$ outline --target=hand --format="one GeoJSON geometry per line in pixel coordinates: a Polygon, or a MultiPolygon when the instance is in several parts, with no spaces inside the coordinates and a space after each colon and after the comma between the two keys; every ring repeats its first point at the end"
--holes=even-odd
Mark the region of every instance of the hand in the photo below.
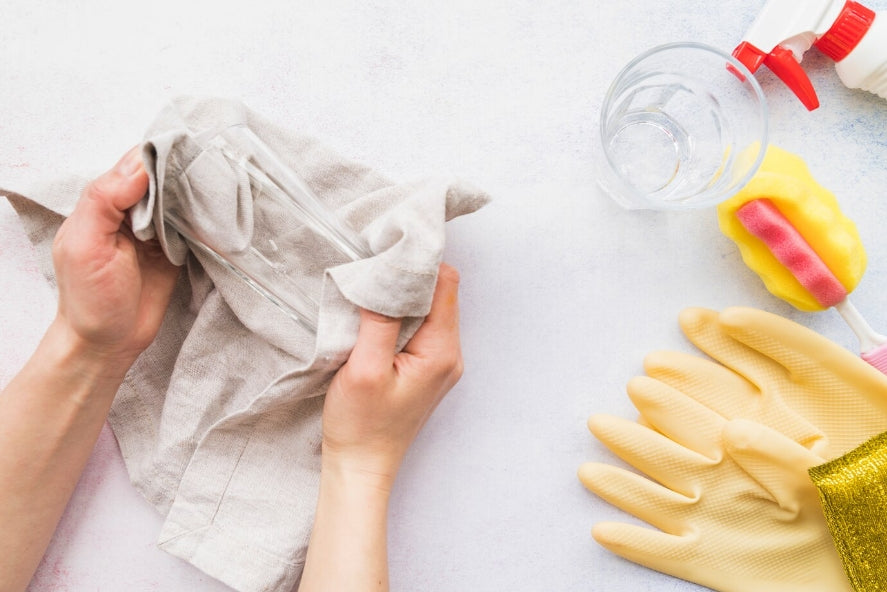
{"type": "Polygon", "coordinates": [[[53,244],[53,259],[59,287],[59,305],[54,327],[61,329],[88,353],[110,362],[124,372],[155,337],[166,310],[177,276],[177,268],[168,261],[158,244],[136,241],[126,223],[126,211],[144,196],[148,187],[148,179],[137,147],[129,151],[112,169],[96,179],[85,189],[72,214],[61,226],[53,244]]]}
{"type": "Polygon", "coordinates": [[[455,269],[443,263],[440,269],[430,312],[422,325],[400,353],[394,354],[401,321],[363,310],[357,341],[348,361],[335,376],[327,393],[323,413],[323,463],[336,462],[344,467],[381,476],[390,485],[408,448],[439,402],[461,377],[463,367],[459,337],[457,296],[459,277],[455,269]]]}
{"type": "Polygon", "coordinates": [[[0,395],[0,531],[18,533],[16,537],[0,537],[0,591],[24,590],[49,542],[53,532],[88,459],[126,370],[157,333],[178,274],[157,246],[136,241],[125,223],[126,211],[144,195],[149,181],[134,148],[111,170],[88,185],[70,217],[61,225],[52,249],[59,290],[58,314],[32,356],[0,395]]]}

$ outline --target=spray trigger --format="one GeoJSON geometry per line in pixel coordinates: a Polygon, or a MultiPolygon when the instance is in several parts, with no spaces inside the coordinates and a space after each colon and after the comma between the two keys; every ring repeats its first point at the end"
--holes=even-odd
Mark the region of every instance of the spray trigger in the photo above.
{"type": "Polygon", "coordinates": [[[768,54],[763,52],[748,42],[743,42],[733,51],[733,56],[741,62],[753,73],[763,64],[787,85],[801,101],[808,110],[815,110],[819,105],[818,98],[811,82],[791,50],[782,46],[777,46],[768,54]]]}

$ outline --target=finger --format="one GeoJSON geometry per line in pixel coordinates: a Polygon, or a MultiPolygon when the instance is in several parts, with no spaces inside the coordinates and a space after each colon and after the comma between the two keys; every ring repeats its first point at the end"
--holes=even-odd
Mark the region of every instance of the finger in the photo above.
{"type": "Polygon", "coordinates": [[[687,559],[692,556],[690,546],[692,542],[690,538],[662,532],[637,525],[611,522],[602,522],[595,525],[592,531],[593,538],[602,546],[611,552],[628,560],[666,574],[686,579],[684,575],[687,559]]]}
{"type": "Polygon", "coordinates": [[[386,369],[391,367],[393,363],[397,341],[402,322],[399,318],[388,317],[372,311],[360,309],[360,322],[357,339],[349,359],[349,363],[362,368],[386,369]]]}
{"type": "Polygon", "coordinates": [[[681,532],[685,526],[683,519],[687,511],[693,507],[694,501],[630,471],[601,463],[588,462],[580,466],[578,474],[580,480],[587,489],[605,501],[625,512],[663,531],[675,533],[681,532]]]}
{"type": "Polygon", "coordinates": [[[783,509],[795,516],[802,509],[802,505],[816,498],[816,491],[807,473],[808,468],[823,463],[824,459],[780,433],[761,424],[740,419],[726,423],[723,430],[724,445],[727,452],[772,498],[783,509]]]}
{"type": "Polygon", "coordinates": [[[601,414],[592,416],[588,421],[589,430],[612,452],[629,464],[666,487],[687,497],[693,497],[698,489],[697,476],[700,471],[717,463],[717,459],[713,460],[680,445],[660,433],[626,419],[601,414]]]}
{"type": "Polygon", "coordinates": [[[156,315],[162,315],[166,310],[178,278],[178,272],[179,268],[168,259],[159,244],[156,240],[147,242],[135,241],[142,278],[142,299],[145,303],[144,310],[156,315]]]}
{"type": "Polygon", "coordinates": [[[117,232],[125,219],[125,212],[144,196],[148,188],[148,178],[142,164],[139,146],[132,149],[109,171],[92,181],[86,188],[76,206],[74,214],[78,216],[85,232],[92,236],[113,234],[117,232]]]}
{"type": "Polygon", "coordinates": [[[775,379],[783,378],[785,372],[783,368],[747,344],[733,338],[720,322],[720,317],[717,312],[700,308],[689,308],[682,311],[679,317],[679,323],[683,332],[696,347],[727,368],[744,377],[760,389],[775,379]]]}
{"type": "Polygon", "coordinates": [[[639,376],[631,379],[627,386],[628,395],[644,420],[648,422],[649,426],[663,434],[674,442],[714,460],[721,458],[721,434],[724,418],[706,406],[668,385],[646,376],[639,376]]]}
{"type": "Polygon", "coordinates": [[[422,325],[404,348],[405,352],[412,354],[425,353],[433,355],[439,352],[452,351],[459,351],[459,329],[458,289],[460,278],[457,270],[443,262],[439,268],[436,286],[432,299],[431,308],[422,325]]]}
{"type": "Polygon", "coordinates": [[[715,362],[685,353],[673,351],[662,351],[649,354],[644,358],[644,367],[647,375],[691,397],[721,416],[727,419],[735,417],[748,417],[752,407],[760,407],[761,393],[755,386],[740,375],[715,362]]]}

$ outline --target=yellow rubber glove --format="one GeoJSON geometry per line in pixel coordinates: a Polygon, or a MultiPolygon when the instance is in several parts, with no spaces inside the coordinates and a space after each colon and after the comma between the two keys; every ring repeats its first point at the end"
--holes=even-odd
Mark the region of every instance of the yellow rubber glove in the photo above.
{"type": "Polygon", "coordinates": [[[837,457],[855,448],[873,436],[887,430],[887,377],[852,353],[811,330],[780,316],[751,308],[735,307],[718,312],[697,308],[683,311],[680,316],[681,329],[698,348],[743,378],[744,385],[732,384],[715,389],[699,382],[694,368],[682,362],[677,364],[654,354],[644,363],[647,374],[677,388],[726,418],[744,418],[759,421],[801,443],[826,459],[837,457]],[[782,423],[786,406],[802,416],[826,436],[823,441],[810,441],[782,423]]]}
{"type": "Polygon", "coordinates": [[[641,376],[631,382],[631,393],[636,405],[649,411],[649,426],[610,416],[593,416],[589,421],[590,430],[612,451],[649,478],[624,469],[598,463],[585,463],[578,473],[583,484],[598,496],[660,530],[624,523],[601,523],[594,526],[593,536],[602,546],[623,557],[647,567],[724,592],[840,592],[850,589],[821,512],[817,493],[807,476],[806,468],[823,462],[819,456],[786,437],[759,424],[740,420],[730,421],[662,382],[641,376]]]}
{"type": "Polygon", "coordinates": [[[680,324],[687,337],[716,361],[676,352],[656,352],[645,359],[646,376],[630,380],[627,391],[641,415],[638,423],[605,416],[592,417],[588,424],[593,433],[617,454],[653,480],[603,464],[589,463],[580,468],[580,479],[592,492],[658,528],[663,532],[622,524],[597,524],[592,534],[603,546],[620,555],[654,569],[721,590],[849,590],[806,469],[844,453],[887,428],[887,378],[848,351],[802,326],[772,314],[746,308],[733,308],[720,313],[703,309],[688,309],[681,314],[680,324]]]}

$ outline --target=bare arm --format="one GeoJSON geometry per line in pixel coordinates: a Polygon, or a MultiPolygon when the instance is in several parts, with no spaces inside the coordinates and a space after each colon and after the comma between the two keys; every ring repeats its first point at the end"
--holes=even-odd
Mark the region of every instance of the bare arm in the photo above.
{"type": "Polygon", "coordinates": [[[390,492],[406,451],[441,399],[461,377],[462,365],[458,325],[458,273],[451,267],[442,264],[430,313],[424,323],[403,350],[395,355],[395,345],[401,321],[363,310],[357,343],[348,361],[333,380],[325,401],[323,416],[323,443],[320,497],[299,592],[342,590],[353,592],[388,590],[387,537],[387,512],[390,492]]]}
{"type": "Polygon", "coordinates": [[[147,188],[147,177],[136,150],[127,154],[113,170],[98,178],[85,190],[74,211],[60,229],[52,249],[59,289],[58,313],[31,358],[0,394],[0,533],[0,592],[24,591],[41,558],[88,459],[115,394],[128,368],[157,332],[175,282],[176,270],[156,247],[136,242],[124,225],[125,211],[143,196],[147,188]]]}

